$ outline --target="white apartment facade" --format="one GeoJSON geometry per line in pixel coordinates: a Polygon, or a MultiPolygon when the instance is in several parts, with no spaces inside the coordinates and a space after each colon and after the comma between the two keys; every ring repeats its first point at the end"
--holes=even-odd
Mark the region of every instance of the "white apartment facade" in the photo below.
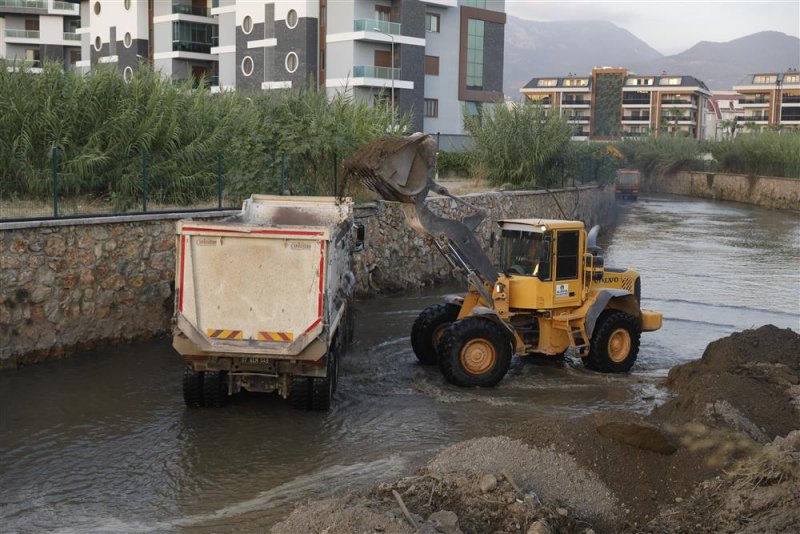
{"type": "Polygon", "coordinates": [[[80,25],[79,7],[77,3],[52,0],[0,0],[0,59],[4,59],[18,66],[24,66],[35,71],[41,68],[44,61],[49,61],[63,65],[65,69],[74,68],[80,60],[80,36],[77,32],[80,25]]]}
{"type": "Polygon", "coordinates": [[[505,0],[82,0],[81,5],[82,60],[80,66],[88,69],[102,63],[116,64],[127,80],[135,74],[138,64],[145,61],[175,80],[206,78],[213,91],[237,88],[250,91],[313,87],[326,89],[329,94],[346,91],[358,100],[375,103],[382,99],[394,103],[400,112],[412,112],[414,130],[463,136],[463,112],[476,112],[479,106],[502,99],[505,0]]]}

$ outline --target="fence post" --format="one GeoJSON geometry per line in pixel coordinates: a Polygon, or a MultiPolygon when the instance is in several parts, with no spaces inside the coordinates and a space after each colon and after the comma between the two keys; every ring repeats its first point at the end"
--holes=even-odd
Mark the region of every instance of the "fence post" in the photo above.
{"type": "Polygon", "coordinates": [[[53,190],[53,216],[58,218],[58,203],[59,193],[58,170],[58,150],[56,146],[53,146],[51,158],[52,166],[53,190]]]}
{"type": "Polygon", "coordinates": [[[285,154],[281,154],[281,161],[280,184],[280,195],[285,195],[285,173],[286,169],[285,154]]]}
{"type": "Polygon", "coordinates": [[[146,148],[142,152],[142,169],[143,191],[143,212],[147,213],[148,189],[148,153],[146,148]]]}
{"type": "Polygon", "coordinates": [[[333,196],[337,196],[338,184],[338,160],[337,153],[338,152],[334,151],[333,156],[333,196]]]}
{"type": "Polygon", "coordinates": [[[217,186],[218,204],[218,208],[222,210],[222,175],[223,155],[221,151],[217,155],[217,186]]]}

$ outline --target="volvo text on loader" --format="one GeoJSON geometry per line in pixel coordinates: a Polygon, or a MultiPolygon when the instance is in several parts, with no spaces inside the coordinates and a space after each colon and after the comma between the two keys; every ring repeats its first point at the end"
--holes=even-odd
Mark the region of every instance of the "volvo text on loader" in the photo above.
{"type": "Polygon", "coordinates": [[[500,246],[499,261],[497,267],[481,248],[474,231],[486,215],[478,209],[460,221],[439,217],[428,209],[424,201],[430,190],[470,206],[433,181],[437,145],[429,135],[416,134],[403,138],[385,138],[366,145],[344,164],[347,172],[387,200],[400,201],[410,226],[427,237],[449,263],[467,277],[467,295],[447,297],[446,302],[425,309],[412,326],[411,343],[416,356],[422,364],[438,364],[446,379],[455,385],[488,387],[498,384],[509,370],[512,356],[534,355],[561,356],[571,347],[589,369],[613,373],[629,371],[637,358],[641,333],[661,328],[662,314],[640,308],[641,282],[636,270],[606,268],[596,242],[598,226],[587,232],[582,222],[533,218],[498,221],[500,246]]]}

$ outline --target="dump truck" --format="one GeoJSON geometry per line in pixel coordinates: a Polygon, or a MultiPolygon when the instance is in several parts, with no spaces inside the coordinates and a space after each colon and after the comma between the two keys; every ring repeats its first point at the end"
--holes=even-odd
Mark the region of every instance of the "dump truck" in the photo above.
{"type": "Polygon", "coordinates": [[[642,286],[639,274],[634,269],[606,267],[597,240],[599,226],[586,231],[583,222],[532,217],[499,221],[494,233],[499,239],[499,259],[496,266],[481,246],[474,232],[486,217],[486,212],[451,194],[434,180],[437,144],[429,135],[415,134],[404,138],[390,137],[367,144],[345,162],[347,178],[355,178],[387,200],[400,202],[410,227],[426,237],[451,266],[465,276],[468,286],[466,294],[448,296],[443,303],[425,308],[416,319],[411,330],[411,346],[421,364],[437,365],[449,383],[467,387],[489,387],[497,385],[507,373],[513,356],[533,355],[559,357],[571,348],[591,370],[613,373],[629,371],[638,357],[641,333],[661,328],[662,314],[640,308],[642,286]],[[431,190],[466,206],[471,213],[460,220],[444,218],[431,211],[424,201],[431,190]]]}
{"type": "Polygon", "coordinates": [[[615,199],[626,199],[637,200],[638,196],[640,181],[640,174],[637,169],[629,168],[621,168],[617,170],[615,181],[615,199]]]}
{"type": "Polygon", "coordinates": [[[229,396],[243,390],[254,392],[276,392],[297,408],[323,410],[328,408],[337,385],[339,361],[352,337],[352,304],[355,282],[351,269],[353,238],[352,201],[346,198],[251,195],[239,214],[217,221],[182,220],[177,223],[177,252],[173,346],[185,362],[182,383],[184,402],[191,407],[224,405],[229,396]]]}

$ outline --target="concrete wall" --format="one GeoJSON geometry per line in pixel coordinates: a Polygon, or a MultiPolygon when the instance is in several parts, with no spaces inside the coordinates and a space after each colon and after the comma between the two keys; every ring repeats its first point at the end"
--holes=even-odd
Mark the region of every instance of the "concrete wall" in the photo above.
{"type": "MultiPolygon", "coordinates": [[[[0,223],[0,369],[61,357],[70,353],[110,344],[167,334],[171,326],[175,265],[175,220],[182,216],[146,215],[48,223],[0,223]]],[[[452,278],[449,267],[423,238],[409,229],[399,204],[381,202],[357,207],[356,218],[365,228],[365,246],[354,258],[358,295],[367,296],[380,292],[427,285],[452,278]]],[[[490,218],[479,227],[480,238],[487,248],[497,219],[508,217],[561,217],[553,197],[546,193],[513,192],[469,195],[467,201],[490,211],[490,218]]],[[[577,207],[577,217],[590,224],[611,222],[614,214],[613,189],[584,188],[555,194],[568,215],[577,207]]],[[[463,209],[448,198],[435,198],[428,201],[435,212],[451,217],[463,213],[463,209]]]]}
{"type": "Polygon", "coordinates": [[[800,210],[800,179],[700,172],[681,172],[674,175],[642,178],[641,188],[643,192],[655,192],[741,202],[770,208],[800,210]]]}

